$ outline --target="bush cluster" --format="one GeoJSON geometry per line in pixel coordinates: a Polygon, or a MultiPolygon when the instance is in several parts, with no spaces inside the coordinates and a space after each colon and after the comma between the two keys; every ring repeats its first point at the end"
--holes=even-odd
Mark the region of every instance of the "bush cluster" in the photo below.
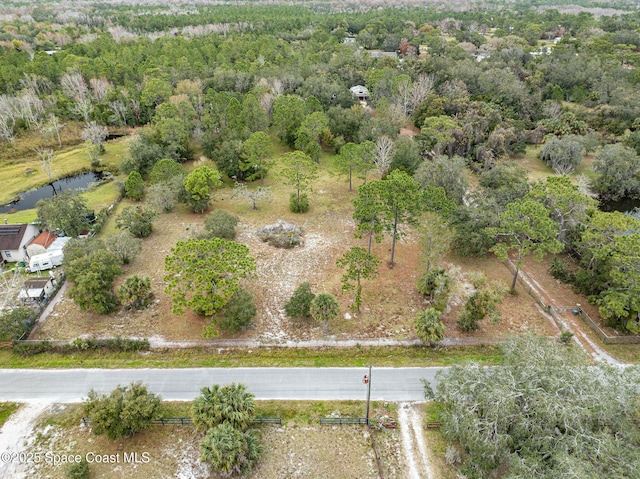
{"type": "Polygon", "coordinates": [[[258,232],[258,236],[261,240],[270,244],[271,246],[285,248],[291,248],[303,244],[302,233],[300,228],[292,224],[279,220],[274,224],[268,225],[261,228],[258,232]]]}
{"type": "Polygon", "coordinates": [[[148,339],[136,339],[119,337],[103,339],[99,339],[95,338],[77,338],[70,343],[64,344],[53,343],[47,340],[34,342],[28,342],[14,341],[13,348],[13,352],[21,356],[33,356],[44,353],[49,353],[72,354],[81,351],[93,351],[100,350],[114,352],[119,352],[146,351],[150,349],[150,345],[148,339]]]}

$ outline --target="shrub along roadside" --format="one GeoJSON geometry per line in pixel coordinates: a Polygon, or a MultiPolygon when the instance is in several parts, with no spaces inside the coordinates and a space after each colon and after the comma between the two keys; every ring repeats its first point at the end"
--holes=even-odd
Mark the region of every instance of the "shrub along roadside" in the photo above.
{"type": "Polygon", "coordinates": [[[71,354],[83,351],[122,352],[128,352],[147,351],[150,347],[148,339],[135,339],[117,337],[108,339],[88,338],[77,338],[70,343],[63,344],[46,341],[13,341],[13,352],[20,356],[32,356],[44,353],[48,353],[71,354]]]}
{"type": "Polygon", "coordinates": [[[142,352],[135,351],[107,353],[103,350],[74,350],[66,353],[54,352],[27,357],[13,353],[8,349],[0,349],[0,365],[5,368],[145,368],[230,367],[361,367],[372,364],[376,366],[403,367],[447,366],[471,360],[484,365],[500,364],[501,354],[498,346],[435,347],[414,346],[410,347],[296,348],[269,348],[235,349],[201,348],[153,350],[142,352]]]}

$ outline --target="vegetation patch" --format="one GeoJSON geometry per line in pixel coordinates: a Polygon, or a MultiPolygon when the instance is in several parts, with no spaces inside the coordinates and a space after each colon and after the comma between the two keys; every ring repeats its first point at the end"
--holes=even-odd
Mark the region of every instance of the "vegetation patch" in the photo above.
{"type": "Polygon", "coordinates": [[[22,356],[5,349],[0,349],[0,363],[2,367],[11,368],[132,368],[245,367],[271,366],[276,367],[361,367],[369,365],[396,367],[409,367],[446,366],[466,361],[473,361],[485,365],[499,364],[501,360],[501,352],[497,346],[461,346],[457,347],[365,347],[343,348],[259,348],[245,349],[223,348],[200,348],[153,350],[141,352],[122,352],[105,354],[105,352],[92,350],[82,351],[77,350],[71,354],[55,352],[33,356],[22,356]]]}
{"type": "Polygon", "coordinates": [[[279,219],[276,223],[260,228],[257,233],[258,237],[263,241],[268,243],[272,246],[282,248],[292,248],[296,246],[304,244],[301,229],[295,225],[279,219]]]}
{"type": "Polygon", "coordinates": [[[0,428],[4,424],[11,415],[21,406],[17,403],[9,402],[2,402],[0,405],[0,428]]]}
{"type": "MultiPolygon", "coordinates": [[[[265,449],[253,470],[242,476],[251,479],[278,479],[299,473],[304,477],[347,478],[376,477],[377,470],[367,430],[361,426],[322,426],[318,424],[319,417],[329,416],[363,416],[365,408],[364,402],[352,401],[256,401],[256,416],[275,415],[284,419],[281,426],[259,426],[256,430],[265,449]]],[[[83,458],[88,454],[99,451],[101,455],[114,456],[119,454],[119,464],[93,462],[89,464],[90,478],[113,478],[113,468],[118,467],[119,478],[156,477],[188,477],[192,479],[202,479],[210,477],[209,467],[200,462],[200,443],[204,436],[192,425],[179,426],[155,425],[132,436],[113,440],[92,434],[92,426],[82,426],[83,405],[57,405],[34,430],[35,441],[30,452],[62,451],[66,454],[79,455],[83,458]],[[138,463],[124,462],[125,451],[129,461],[133,452],[137,453],[138,463]]],[[[374,430],[376,444],[381,455],[385,477],[392,479],[407,478],[401,450],[398,430],[374,430]]],[[[66,468],[39,463],[30,470],[31,477],[65,478],[66,468]]],[[[188,416],[192,402],[164,402],[161,406],[163,417],[188,416]]],[[[373,401],[371,405],[372,415],[395,417],[395,405],[373,401]]]]}

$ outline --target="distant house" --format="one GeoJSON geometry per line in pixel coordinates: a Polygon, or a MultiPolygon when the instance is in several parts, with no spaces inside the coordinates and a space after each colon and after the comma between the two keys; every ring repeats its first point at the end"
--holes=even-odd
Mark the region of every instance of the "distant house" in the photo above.
{"type": "Polygon", "coordinates": [[[33,224],[4,224],[0,226],[0,253],[1,257],[4,262],[15,262],[28,261],[29,257],[27,250],[27,246],[34,240],[39,233],[38,227],[33,224]]]}
{"type": "Polygon", "coordinates": [[[365,87],[361,85],[357,85],[350,88],[351,93],[361,102],[365,102],[369,101],[370,97],[370,95],[369,90],[365,87]]]}
{"type": "Polygon", "coordinates": [[[57,238],[55,234],[48,232],[41,232],[27,247],[27,253],[30,257],[38,254],[42,254],[46,252],[48,248],[52,245],[57,238]]]}
{"type": "Polygon", "coordinates": [[[36,278],[26,280],[23,285],[19,293],[18,298],[23,301],[43,301],[49,297],[54,288],[53,281],[53,277],[49,276],[48,277],[36,278]]]}
{"type": "Polygon", "coordinates": [[[342,39],[342,43],[347,44],[352,44],[356,43],[356,38],[354,37],[346,37],[342,39]]]}
{"type": "Polygon", "coordinates": [[[370,56],[373,58],[393,57],[392,58],[398,59],[398,54],[397,52],[393,52],[373,51],[369,51],[370,56]]]}

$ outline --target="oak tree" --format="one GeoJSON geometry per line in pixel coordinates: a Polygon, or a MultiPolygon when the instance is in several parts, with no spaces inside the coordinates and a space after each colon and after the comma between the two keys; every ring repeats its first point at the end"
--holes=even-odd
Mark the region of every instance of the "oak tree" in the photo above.
{"type": "Polygon", "coordinates": [[[161,415],[161,398],[148,391],[147,387],[140,382],[134,382],[127,386],[119,386],[108,395],[99,393],[92,389],[84,402],[84,413],[91,421],[93,433],[97,435],[106,435],[110,440],[132,435],[137,432],[147,429],[153,421],[159,419],[161,415]]]}

